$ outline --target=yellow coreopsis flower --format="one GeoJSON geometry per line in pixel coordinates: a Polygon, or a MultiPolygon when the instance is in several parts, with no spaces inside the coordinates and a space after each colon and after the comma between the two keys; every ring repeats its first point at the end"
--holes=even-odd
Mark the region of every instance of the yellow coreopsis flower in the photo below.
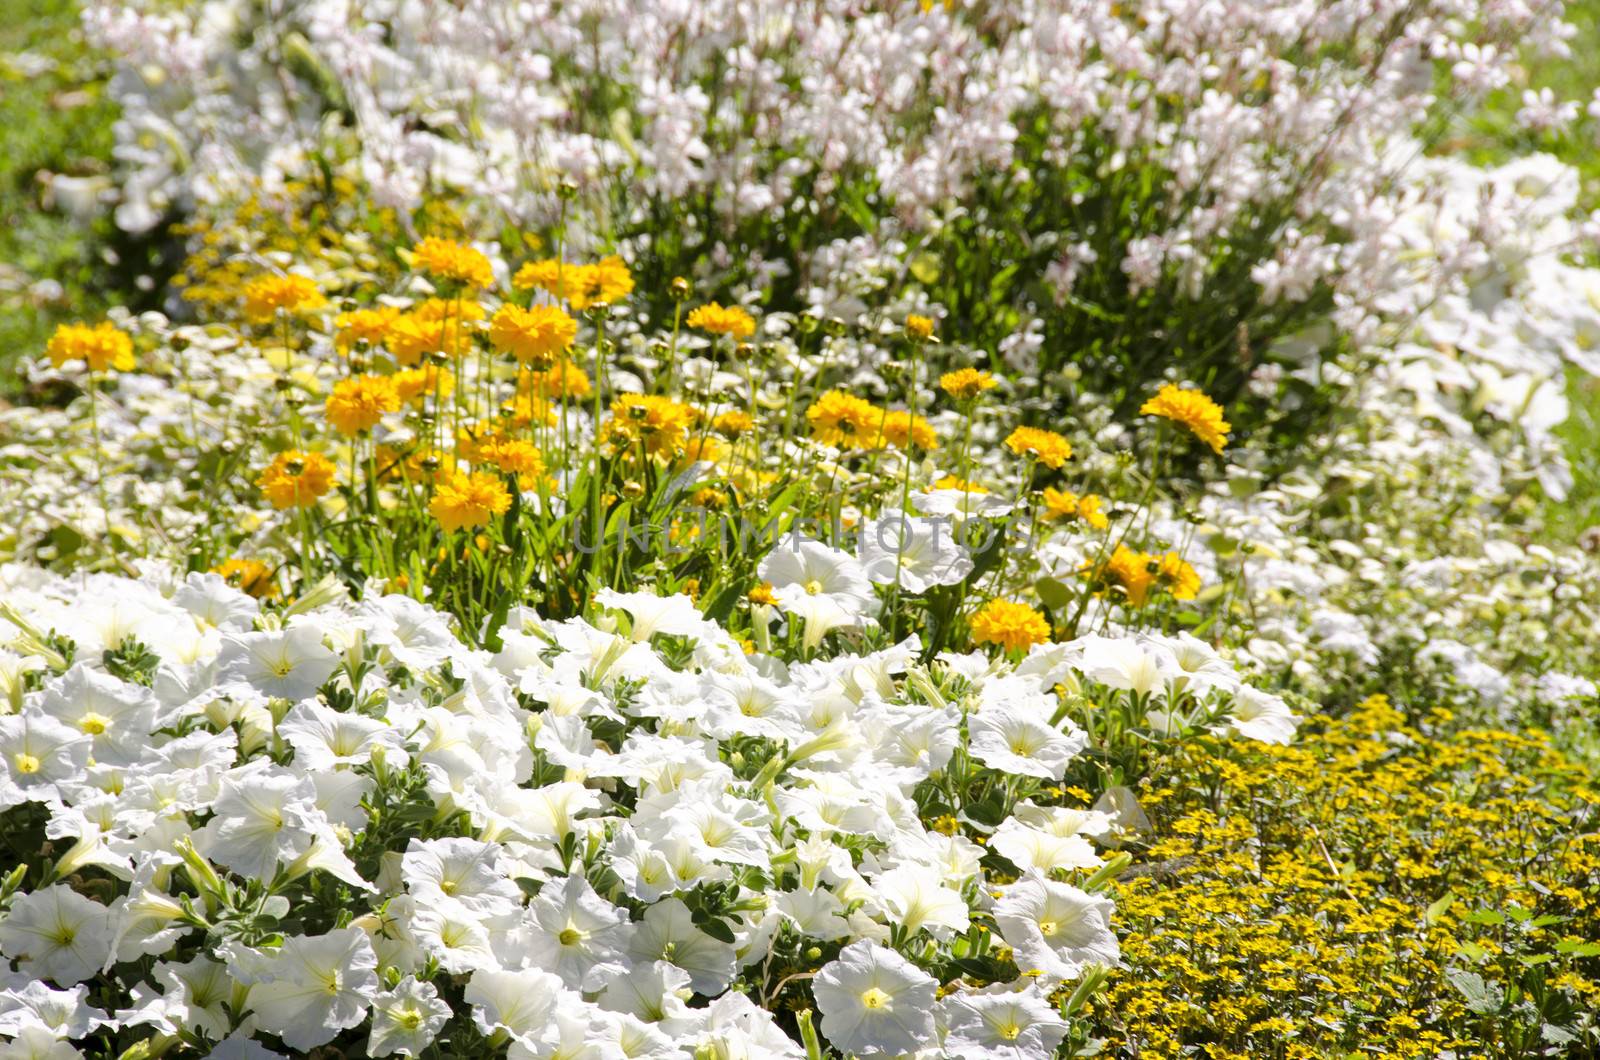
{"type": "Polygon", "coordinates": [[[526,440],[501,437],[497,436],[478,445],[476,460],[492,465],[504,473],[517,475],[520,481],[532,481],[544,473],[545,465],[541,451],[532,443],[526,440]]]}
{"type": "Polygon", "coordinates": [[[1041,613],[1026,604],[1002,599],[992,599],[969,620],[974,642],[980,644],[991,643],[1001,645],[1006,651],[1022,651],[1035,644],[1043,643],[1049,639],[1051,632],[1050,624],[1041,613]]]}
{"type": "Polygon", "coordinates": [[[882,418],[881,435],[883,442],[896,448],[903,449],[913,446],[920,449],[929,450],[937,448],[939,443],[931,424],[921,416],[913,416],[907,411],[892,411],[882,418]]]}
{"type": "Polygon", "coordinates": [[[1044,518],[1049,519],[1080,519],[1096,529],[1104,529],[1109,525],[1107,517],[1101,509],[1101,498],[1094,494],[1080,496],[1069,490],[1062,490],[1048,487],[1042,492],[1045,505],[1044,518]]]}
{"type": "Polygon", "coordinates": [[[998,386],[998,382],[990,372],[968,367],[946,373],[941,376],[939,382],[940,387],[954,399],[965,401],[973,399],[982,393],[998,386]]]}
{"type": "Polygon", "coordinates": [[[457,472],[439,481],[428,509],[445,531],[486,525],[492,517],[504,514],[510,508],[511,496],[505,485],[497,476],[483,472],[464,474],[457,472]]]}
{"type": "Polygon", "coordinates": [[[686,320],[687,325],[714,334],[727,335],[737,340],[741,340],[753,334],[756,326],[754,318],[740,306],[723,307],[718,302],[711,302],[690,312],[686,320]]]}
{"type": "Polygon", "coordinates": [[[414,267],[437,279],[452,281],[476,288],[492,287],[494,281],[493,268],[488,258],[476,249],[453,240],[428,237],[412,249],[414,267]]]}
{"type": "Polygon", "coordinates": [[[453,393],[455,381],[453,373],[447,368],[441,368],[430,364],[401,370],[389,377],[401,402],[406,404],[418,402],[437,393],[441,399],[453,393]]]}
{"type": "Polygon", "coordinates": [[[822,395],[806,412],[813,439],[822,444],[843,448],[870,448],[878,445],[879,427],[885,418],[883,411],[864,399],[834,389],[822,395]]]}
{"type": "Polygon", "coordinates": [[[690,428],[694,425],[697,415],[693,408],[658,395],[622,394],[611,406],[612,417],[604,425],[603,442],[615,446],[626,446],[641,440],[651,455],[675,456],[687,441],[690,428]]]}
{"type": "Polygon", "coordinates": [[[279,312],[300,313],[313,311],[327,305],[327,300],[310,277],[291,273],[287,274],[269,274],[257,277],[246,285],[243,292],[245,317],[252,323],[263,324],[273,321],[279,312]]]}
{"type": "Polygon", "coordinates": [[[131,337],[108,321],[94,325],[66,324],[58,327],[48,342],[46,351],[53,365],[60,367],[72,360],[83,360],[92,371],[128,371],[136,367],[131,337]]]}
{"type": "Polygon", "coordinates": [[[333,464],[320,453],[289,450],[279,454],[257,479],[256,484],[274,507],[281,510],[296,507],[306,508],[314,506],[319,498],[333,487],[336,472],[333,464]]]}
{"type": "Polygon", "coordinates": [[[932,318],[924,315],[911,314],[906,317],[905,324],[905,331],[910,338],[920,341],[925,341],[931,338],[934,332],[935,324],[932,318]]]}
{"type": "Polygon", "coordinates": [[[1072,448],[1069,441],[1061,435],[1051,431],[1029,427],[1017,427],[1006,439],[1004,444],[1016,455],[1030,457],[1053,469],[1059,469],[1072,454],[1072,448]]]}
{"type": "Polygon", "coordinates": [[[242,558],[232,558],[212,568],[211,572],[220,575],[228,584],[257,599],[271,599],[277,595],[278,590],[272,579],[273,571],[271,567],[258,560],[242,558]]]}
{"type": "Polygon", "coordinates": [[[335,343],[338,351],[343,354],[361,343],[371,346],[378,346],[383,344],[395,319],[400,315],[397,308],[389,306],[378,306],[370,308],[363,308],[341,314],[335,319],[336,333],[335,343]]]}
{"type": "Polygon", "coordinates": [[[402,406],[402,398],[395,384],[390,378],[377,375],[361,375],[341,380],[335,384],[325,404],[325,412],[328,422],[344,435],[353,436],[369,430],[379,422],[386,413],[397,411],[402,406]]]}
{"type": "Polygon", "coordinates": [[[556,306],[539,305],[526,309],[508,303],[499,309],[490,322],[489,337],[494,347],[510,353],[523,363],[549,362],[571,346],[577,335],[577,322],[564,310],[556,306]]]}
{"type": "Polygon", "coordinates": [[[582,399],[592,394],[592,386],[586,372],[569,359],[562,358],[544,371],[528,371],[520,388],[522,392],[534,395],[541,400],[555,398],[582,399]]]}
{"type": "Polygon", "coordinates": [[[1208,396],[1199,390],[1181,388],[1167,383],[1156,395],[1145,402],[1140,409],[1141,413],[1165,418],[1184,426],[1209,446],[1220,456],[1223,452],[1232,426],[1224,420],[1222,408],[1208,396]]]}

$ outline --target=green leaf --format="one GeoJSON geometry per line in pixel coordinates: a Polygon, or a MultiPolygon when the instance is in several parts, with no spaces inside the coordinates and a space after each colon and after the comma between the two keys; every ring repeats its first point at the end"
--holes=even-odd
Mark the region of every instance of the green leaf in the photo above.
{"type": "Polygon", "coordinates": [[[1055,578],[1046,577],[1038,580],[1035,584],[1035,589],[1041,601],[1052,611],[1061,610],[1068,607],[1075,600],[1075,595],[1066,584],[1055,578]]]}
{"type": "Polygon", "coordinates": [[[1501,993],[1497,984],[1487,981],[1477,973],[1462,969],[1446,969],[1445,977],[1463,997],[1469,1010],[1482,1015],[1486,1015],[1496,1012],[1500,1006],[1501,993]]]}
{"type": "Polygon", "coordinates": [[[1452,891],[1447,891],[1443,896],[1428,906],[1424,913],[1424,924],[1433,925],[1450,909],[1457,898],[1452,891]]]}

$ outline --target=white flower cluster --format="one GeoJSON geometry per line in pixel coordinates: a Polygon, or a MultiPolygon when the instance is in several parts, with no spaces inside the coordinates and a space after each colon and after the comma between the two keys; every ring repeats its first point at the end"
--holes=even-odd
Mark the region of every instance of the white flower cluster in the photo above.
{"type": "Polygon", "coordinates": [[[1090,740],[1066,715],[1072,696],[1129,697],[1147,705],[1153,730],[1187,721],[1281,743],[1295,725],[1281,701],[1245,686],[1216,652],[1191,637],[1093,638],[1039,647],[1015,667],[974,654],[919,664],[914,640],[883,652],[790,662],[746,652],[681,596],[604,593],[601,625],[513,612],[491,651],[468,647],[443,615],[409,598],[377,595],[354,603],[326,582],[284,612],[266,610],[212,574],[177,575],[151,564],[139,581],[107,574],[60,578],[15,565],[0,570],[0,834],[15,845],[36,832],[48,846],[15,855],[45,872],[40,886],[9,894],[0,937],[0,1027],[18,1055],[78,1056],[69,1043],[98,1031],[135,1028],[240,1057],[311,1049],[364,1026],[368,1055],[416,1055],[442,1035],[458,1051],[486,1041],[520,1057],[805,1056],[776,1021],[771,1001],[807,979],[825,1040],[844,1052],[891,1055],[939,1048],[958,1056],[1048,1057],[1066,1032],[1051,990],[1119,960],[1110,901],[1092,892],[1100,853],[1142,820],[1114,790],[1097,809],[1066,809],[1053,794],[1090,740]],[[938,990],[956,955],[975,956],[1004,941],[1020,974],[1014,981],[938,990]],[[935,805],[988,836],[986,846],[924,823],[935,805]],[[977,803],[976,780],[1005,797],[977,803]]]}
{"type": "MultiPolygon", "coordinates": [[[[1455,102],[1500,86],[1521,49],[1557,54],[1565,49],[1564,5],[1433,0],[1396,11],[1388,0],[1148,1],[1129,6],[1093,0],[1029,0],[999,8],[913,1],[870,10],[838,0],[799,9],[769,0],[640,5],[622,0],[591,0],[579,12],[549,0],[288,0],[270,5],[220,0],[180,8],[150,0],[94,0],[85,13],[90,36],[124,60],[111,88],[122,107],[119,224],[139,232],[169,212],[263,189],[270,194],[329,159],[344,160],[379,203],[413,210],[431,188],[523,226],[562,224],[569,248],[620,242],[643,254],[654,238],[651,203],[681,202],[713,259],[747,256],[734,231],[744,219],[814,216],[840,189],[862,182],[887,209],[875,230],[803,247],[796,260],[752,261],[753,274],[798,274],[813,305],[847,306],[884,272],[903,273],[908,234],[939,230],[980,183],[1012,170],[1072,163],[1104,182],[1145,161],[1167,172],[1171,206],[1155,229],[1135,231],[1112,251],[1135,291],[1173,273],[1193,298],[1207,282],[1215,247],[1270,223],[1268,250],[1251,272],[1265,302],[1300,301],[1320,282],[1337,282],[1350,326],[1383,307],[1395,266],[1394,229],[1430,182],[1416,175],[1421,151],[1408,140],[1442,96],[1455,102]],[[575,181],[583,195],[570,209],[553,192],[561,181],[575,181]]],[[[1064,301],[1082,264],[1103,255],[1077,230],[1031,233],[1041,245],[1062,248],[1049,273],[1064,301]]],[[[1543,107],[1551,123],[1576,120],[1576,108],[1543,107]]]]}

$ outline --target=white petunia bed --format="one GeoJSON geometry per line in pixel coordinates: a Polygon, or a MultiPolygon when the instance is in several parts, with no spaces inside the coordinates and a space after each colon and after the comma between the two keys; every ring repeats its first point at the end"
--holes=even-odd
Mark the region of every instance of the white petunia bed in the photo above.
{"type": "Polygon", "coordinates": [[[920,663],[914,640],[884,651],[788,661],[748,652],[683,597],[603,593],[595,624],[513,612],[493,651],[470,648],[438,611],[399,595],[353,600],[328,581],[288,608],[265,609],[212,574],[179,575],[152,564],[137,579],[95,574],[64,578],[17,565],[0,569],[0,834],[15,861],[0,929],[0,1029],[20,1055],[77,1056],[74,1040],[184,1042],[223,1057],[302,1053],[340,1038],[374,1056],[506,1047],[512,1057],[802,1056],[819,1041],[859,1055],[941,1048],[958,1056],[1049,1056],[1066,1032],[1060,999],[1119,960],[1110,901],[1093,890],[1123,863],[1101,858],[1144,822],[1100,756],[1101,739],[1068,716],[1086,705],[1168,739],[1205,732],[1286,742],[1295,722],[1282,702],[1249,689],[1215,653],[1191,637],[1089,638],[1036,649],[1016,665],[975,654],[920,663]],[[1062,790],[1075,776],[1095,786],[1096,809],[1062,790]]]}

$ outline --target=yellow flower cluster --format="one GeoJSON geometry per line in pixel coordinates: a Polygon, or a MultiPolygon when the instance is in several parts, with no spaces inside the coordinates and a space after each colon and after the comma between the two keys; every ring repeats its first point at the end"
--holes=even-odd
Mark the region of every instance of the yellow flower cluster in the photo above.
{"type": "Polygon", "coordinates": [[[262,275],[249,282],[243,289],[244,314],[251,323],[264,324],[274,321],[280,311],[291,314],[311,312],[326,306],[327,300],[310,277],[291,273],[262,275]]]}
{"type": "Polygon", "coordinates": [[[523,363],[546,369],[571,346],[577,336],[577,322],[564,310],[557,306],[539,305],[527,309],[507,303],[496,312],[490,323],[489,336],[491,343],[500,350],[510,353],[523,363]]]}
{"type": "Polygon", "coordinates": [[[494,284],[493,268],[487,257],[475,249],[452,240],[430,237],[424,239],[412,249],[414,267],[436,279],[460,284],[474,288],[487,288],[494,284]]]}
{"type": "Polygon", "coordinates": [[[910,445],[926,450],[937,448],[939,441],[929,421],[906,410],[885,410],[858,396],[837,389],[822,394],[806,411],[813,441],[843,449],[875,449],[887,445],[903,449],[910,445]]]}
{"type": "Polygon", "coordinates": [[[429,510],[446,532],[485,525],[493,517],[503,514],[510,509],[511,499],[509,491],[498,476],[484,472],[461,473],[455,471],[436,484],[429,510]]]}
{"type": "Polygon", "coordinates": [[[519,290],[542,290],[568,303],[573,310],[582,311],[597,303],[615,303],[628,296],[634,290],[634,281],[626,265],[619,257],[611,256],[591,264],[580,264],[550,259],[530,262],[522,266],[513,277],[513,287],[519,290]]]}
{"type": "Polygon", "coordinates": [[[1195,599],[1201,586],[1199,575],[1177,552],[1157,554],[1134,550],[1118,542],[1111,556],[1103,564],[1087,563],[1081,568],[1084,576],[1100,581],[1102,592],[1110,588],[1118,588],[1133,607],[1144,607],[1152,592],[1160,588],[1166,589],[1175,600],[1195,599]]]}
{"type": "Polygon", "coordinates": [[[48,342],[46,351],[53,365],[59,368],[73,360],[83,360],[91,371],[101,372],[109,370],[129,371],[136,367],[131,337],[108,321],[96,325],[70,324],[59,326],[48,342]]]}
{"type": "Polygon", "coordinates": [[[1482,1021],[1445,972],[1460,969],[1505,990],[1505,976],[1526,972],[1564,1000],[1546,1011],[1591,1012],[1600,1001],[1600,987],[1582,941],[1600,938],[1600,835],[1571,839],[1564,822],[1595,810],[1600,794],[1583,768],[1554,752],[1540,736],[1481,730],[1450,732],[1443,711],[1424,720],[1442,734],[1412,725],[1380,695],[1369,698],[1343,720],[1305,728],[1292,747],[1253,745],[1242,763],[1238,745],[1198,751],[1175,768],[1172,787],[1140,794],[1159,837],[1114,887],[1125,967],[1094,1005],[1097,1037],[1107,1038],[1107,1055],[1313,1058],[1356,1055],[1415,1057],[1477,1055],[1482,1021]],[[1173,1003],[1172,984],[1183,984],[1184,1003],[1173,1003]]]}

